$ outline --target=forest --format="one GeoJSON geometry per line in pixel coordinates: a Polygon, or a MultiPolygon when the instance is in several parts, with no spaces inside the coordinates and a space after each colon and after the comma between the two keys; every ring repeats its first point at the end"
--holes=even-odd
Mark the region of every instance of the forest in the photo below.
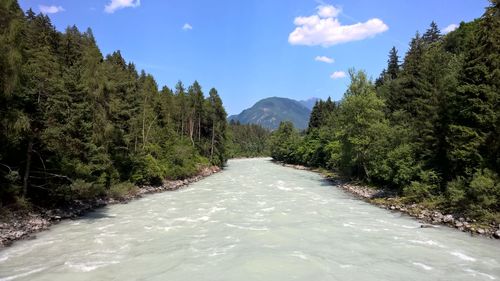
{"type": "Polygon", "coordinates": [[[361,180],[373,186],[387,188],[396,192],[407,202],[416,203],[481,220],[500,223],[500,5],[498,1],[493,1],[481,17],[471,22],[461,23],[458,29],[443,35],[434,21],[423,34],[417,33],[411,41],[408,50],[401,59],[396,48],[390,49],[387,67],[374,82],[364,71],[351,69],[349,73],[351,81],[341,101],[337,102],[323,101],[317,103],[312,112],[308,129],[304,132],[297,131],[290,122],[285,122],[271,135],[271,155],[276,160],[326,169],[336,172],[347,178],[361,180]]]}
{"type": "Polygon", "coordinates": [[[231,158],[243,158],[262,157],[266,157],[270,155],[268,143],[271,132],[267,129],[255,124],[242,124],[238,121],[231,120],[229,123],[228,152],[228,156],[231,158]]]}
{"type": "Polygon", "coordinates": [[[188,86],[179,81],[174,88],[159,87],[154,78],[143,71],[138,71],[133,63],[126,62],[118,50],[104,57],[99,49],[91,30],[81,31],[74,26],[68,28],[63,32],[57,31],[47,15],[33,13],[31,9],[24,13],[15,0],[0,1],[0,206],[14,205],[21,206],[33,204],[48,207],[59,205],[71,200],[83,200],[101,197],[118,196],[132,191],[140,185],[159,185],[165,179],[181,179],[194,175],[203,167],[213,165],[223,166],[228,156],[226,149],[228,128],[226,112],[216,89],[210,89],[207,96],[197,81],[188,86]]]}

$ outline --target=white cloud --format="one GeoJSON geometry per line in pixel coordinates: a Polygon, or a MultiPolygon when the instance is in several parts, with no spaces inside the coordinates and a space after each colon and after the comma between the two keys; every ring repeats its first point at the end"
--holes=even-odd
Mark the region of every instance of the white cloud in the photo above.
{"type": "Polygon", "coordinates": [[[51,6],[39,5],[40,12],[44,14],[53,14],[65,11],[65,9],[61,6],[57,6],[53,5],[51,6]]]}
{"type": "Polygon", "coordinates": [[[334,59],[326,56],[316,56],[315,59],[315,61],[323,62],[328,63],[330,64],[334,62],[334,59]]]}
{"type": "Polygon", "coordinates": [[[184,30],[192,30],[193,28],[189,23],[185,23],[182,28],[184,30]]]}
{"type": "Polygon", "coordinates": [[[141,6],[140,5],[140,0],[111,0],[105,7],[104,11],[107,13],[114,13],[116,10],[131,7],[133,8],[141,6]]]}
{"type": "Polygon", "coordinates": [[[333,72],[330,76],[330,78],[335,79],[345,78],[346,77],[346,73],[343,71],[337,71],[333,72]]]}
{"type": "Polygon", "coordinates": [[[331,5],[322,5],[317,7],[318,13],[319,16],[323,18],[333,17],[337,17],[340,14],[341,10],[340,8],[335,7],[331,5]]]}
{"type": "Polygon", "coordinates": [[[289,35],[288,42],[293,45],[300,45],[315,46],[319,45],[326,47],[342,43],[360,40],[372,37],[379,33],[387,31],[388,27],[383,21],[377,18],[373,18],[363,23],[358,23],[350,25],[342,25],[339,21],[337,17],[341,10],[332,6],[319,6],[317,14],[306,17],[296,17],[294,23],[297,27],[289,35]]]}
{"type": "Polygon", "coordinates": [[[455,24],[451,24],[447,26],[443,31],[445,34],[450,32],[453,31],[459,27],[459,25],[455,24]]]}

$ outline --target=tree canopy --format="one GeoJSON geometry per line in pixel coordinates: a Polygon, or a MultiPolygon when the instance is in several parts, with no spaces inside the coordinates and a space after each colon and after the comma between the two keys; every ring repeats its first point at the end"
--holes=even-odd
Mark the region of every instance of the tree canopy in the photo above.
{"type": "Polygon", "coordinates": [[[282,161],[332,169],[350,178],[360,179],[373,184],[392,188],[410,202],[428,201],[447,211],[458,213],[483,220],[500,222],[500,149],[500,3],[493,0],[481,18],[468,23],[461,23],[459,28],[443,36],[436,23],[432,22],[423,35],[416,33],[401,63],[395,47],[390,50],[388,64],[375,83],[371,82],[363,71],[350,71],[351,82],[341,101],[327,114],[322,114],[325,102],[318,102],[312,112],[309,127],[305,136],[300,136],[290,124],[283,124],[271,137],[271,150],[273,158],[282,161]]]}

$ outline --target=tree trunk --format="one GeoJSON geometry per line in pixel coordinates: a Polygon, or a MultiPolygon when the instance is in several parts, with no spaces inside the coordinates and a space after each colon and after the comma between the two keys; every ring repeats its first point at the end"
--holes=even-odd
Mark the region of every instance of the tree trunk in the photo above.
{"type": "Polygon", "coordinates": [[[212,132],[211,147],[211,151],[210,158],[212,162],[213,160],[214,147],[215,135],[215,122],[213,122],[212,127],[212,132]]]}
{"type": "Polygon", "coordinates": [[[194,131],[194,120],[191,119],[190,121],[189,128],[189,136],[193,146],[194,146],[195,142],[194,144],[194,137],[193,139],[194,131]]]}
{"type": "Polygon", "coordinates": [[[198,142],[200,142],[201,138],[201,116],[199,116],[198,121],[198,142]]]}
{"type": "MultiPolygon", "coordinates": [[[[184,134],[184,115],[185,114],[181,113],[181,136],[185,135],[184,134]]],[[[182,109],[181,110],[182,112],[182,109]]]]}
{"type": "Polygon", "coordinates": [[[31,137],[29,140],[27,151],[26,160],[25,175],[24,173],[23,183],[22,198],[26,198],[28,189],[29,180],[31,164],[31,160],[33,149],[33,140],[31,137]]]}

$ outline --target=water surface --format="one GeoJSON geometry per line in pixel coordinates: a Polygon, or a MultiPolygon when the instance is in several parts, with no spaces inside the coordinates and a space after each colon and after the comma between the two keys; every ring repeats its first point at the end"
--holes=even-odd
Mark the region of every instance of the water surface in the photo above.
{"type": "Polygon", "coordinates": [[[375,207],[354,198],[326,182],[318,174],[283,167],[272,163],[267,159],[231,160],[225,170],[179,191],[150,195],[125,205],[114,205],[97,211],[82,219],[64,222],[38,235],[38,239],[19,242],[0,252],[0,281],[13,280],[244,280],[477,280],[500,280],[500,242],[484,238],[470,238],[465,234],[448,228],[424,229],[413,219],[375,207]]]}

